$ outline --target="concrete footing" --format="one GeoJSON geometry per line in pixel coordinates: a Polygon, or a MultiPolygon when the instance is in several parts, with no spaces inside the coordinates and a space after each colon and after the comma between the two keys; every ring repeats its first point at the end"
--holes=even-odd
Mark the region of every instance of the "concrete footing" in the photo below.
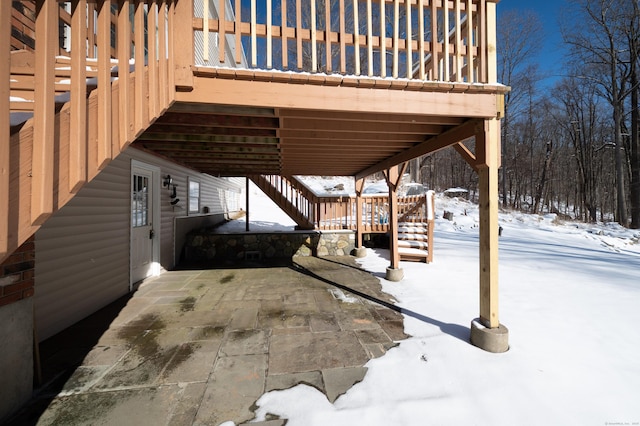
{"type": "Polygon", "coordinates": [[[404,274],[403,269],[399,268],[395,269],[388,267],[386,270],[386,278],[387,280],[396,282],[400,281],[404,278],[404,274]]]}
{"type": "Polygon", "coordinates": [[[470,340],[473,345],[492,353],[500,353],[505,352],[509,349],[508,338],[508,330],[505,326],[501,324],[496,328],[489,328],[484,326],[478,317],[471,322],[471,335],[470,340]]]}
{"type": "Polygon", "coordinates": [[[365,247],[356,247],[353,251],[353,255],[357,258],[361,258],[366,257],[367,253],[367,251],[365,247]]]}

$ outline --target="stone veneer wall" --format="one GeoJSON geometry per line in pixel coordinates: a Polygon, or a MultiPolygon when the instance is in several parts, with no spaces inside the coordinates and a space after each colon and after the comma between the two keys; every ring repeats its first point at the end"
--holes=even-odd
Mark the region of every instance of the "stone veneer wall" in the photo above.
{"type": "Polygon", "coordinates": [[[302,231],[266,233],[249,233],[227,234],[216,233],[211,229],[201,229],[187,234],[184,252],[185,256],[184,261],[189,262],[249,260],[290,258],[294,256],[341,256],[350,255],[355,246],[355,231],[332,231],[328,232],[302,231]]]}

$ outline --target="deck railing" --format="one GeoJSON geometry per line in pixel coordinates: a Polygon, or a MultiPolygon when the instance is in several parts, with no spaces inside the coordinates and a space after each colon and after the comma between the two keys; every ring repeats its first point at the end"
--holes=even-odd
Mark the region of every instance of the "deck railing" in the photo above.
{"type": "MultiPolygon", "coordinates": [[[[315,229],[322,230],[357,230],[357,218],[356,209],[358,198],[354,196],[318,196],[294,178],[290,179],[275,175],[263,175],[260,180],[267,185],[261,188],[274,199],[277,193],[277,201],[280,207],[292,216],[300,216],[315,229]]],[[[389,229],[389,209],[388,196],[383,194],[365,195],[359,198],[362,205],[362,216],[360,220],[361,229],[365,233],[386,233],[389,229]]],[[[427,209],[426,195],[398,197],[398,222],[426,222],[430,220],[427,209]]],[[[254,182],[258,181],[257,177],[253,177],[254,182]]]]}
{"type": "Polygon", "coordinates": [[[195,0],[193,27],[195,44],[202,47],[203,54],[198,65],[245,67],[245,53],[250,68],[332,73],[358,76],[403,78],[436,81],[476,83],[495,83],[495,0],[264,0],[195,0]],[[234,47],[233,52],[227,48],[231,43],[234,47]]]}
{"type": "Polygon", "coordinates": [[[114,158],[169,106],[175,97],[173,50],[176,0],[75,0],[68,2],[53,0],[36,0],[35,5],[35,45],[22,52],[11,51],[12,39],[9,34],[12,27],[13,2],[0,1],[0,108],[0,239],[0,258],[27,238],[56,210],[62,206],[85,183],[90,180],[114,158]],[[14,111],[27,119],[15,121],[14,111]],[[21,145],[27,145],[27,137],[30,150],[22,151],[21,145]]]}

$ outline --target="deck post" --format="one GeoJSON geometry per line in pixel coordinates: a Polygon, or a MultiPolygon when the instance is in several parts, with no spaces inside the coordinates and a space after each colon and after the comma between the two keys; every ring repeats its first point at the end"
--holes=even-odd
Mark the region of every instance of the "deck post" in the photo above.
{"type": "Polygon", "coordinates": [[[490,352],[504,352],[508,350],[508,329],[500,324],[498,312],[498,192],[498,169],[500,165],[500,124],[499,119],[484,120],[484,126],[480,126],[476,138],[480,197],[479,204],[480,223],[479,238],[479,281],[480,289],[479,294],[480,316],[471,322],[471,343],[490,352]]]}
{"type": "Polygon", "coordinates": [[[248,175],[245,179],[245,184],[246,210],[245,216],[246,224],[245,230],[248,232],[250,231],[250,220],[249,216],[250,206],[250,178],[248,175]]]}
{"type": "Polygon", "coordinates": [[[356,258],[361,258],[366,256],[366,249],[363,245],[363,230],[362,215],[363,211],[362,204],[362,194],[364,187],[364,178],[356,179],[355,183],[356,201],[356,237],[354,254],[356,258]]]}
{"type": "Polygon", "coordinates": [[[398,281],[402,280],[404,276],[403,271],[399,266],[398,239],[398,213],[397,190],[402,176],[406,168],[407,162],[399,166],[394,166],[384,171],[385,178],[389,189],[389,210],[388,215],[389,237],[390,265],[387,269],[386,274],[386,279],[392,281],[398,281]]]}

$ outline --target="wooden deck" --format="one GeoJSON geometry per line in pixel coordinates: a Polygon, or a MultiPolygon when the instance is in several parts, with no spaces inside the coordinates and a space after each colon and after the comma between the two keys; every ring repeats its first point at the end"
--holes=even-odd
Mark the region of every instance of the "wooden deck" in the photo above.
{"type": "MultiPolygon", "coordinates": [[[[0,261],[8,256],[129,144],[205,173],[227,176],[257,174],[288,175],[345,175],[361,179],[375,172],[388,171],[414,157],[454,146],[480,174],[481,212],[481,318],[491,327],[497,326],[497,170],[499,166],[499,127],[505,87],[497,83],[495,50],[496,0],[325,0],[267,0],[266,10],[258,9],[256,0],[245,3],[238,0],[117,0],[73,0],[65,11],[56,0],[36,0],[33,59],[18,63],[8,36],[0,39],[0,131],[4,136],[0,151],[0,193],[0,236],[0,261]],[[70,38],[68,60],[58,58],[59,19],[70,38]],[[26,122],[12,126],[10,113],[25,112],[33,115],[26,122]],[[470,152],[463,142],[476,138],[476,153],[470,152]],[[56,98],[61,91],[69,95],[56,98]]],[[[0,2],[0,28],[9,32],[14,11],[11,2],[0,2]]]]}

